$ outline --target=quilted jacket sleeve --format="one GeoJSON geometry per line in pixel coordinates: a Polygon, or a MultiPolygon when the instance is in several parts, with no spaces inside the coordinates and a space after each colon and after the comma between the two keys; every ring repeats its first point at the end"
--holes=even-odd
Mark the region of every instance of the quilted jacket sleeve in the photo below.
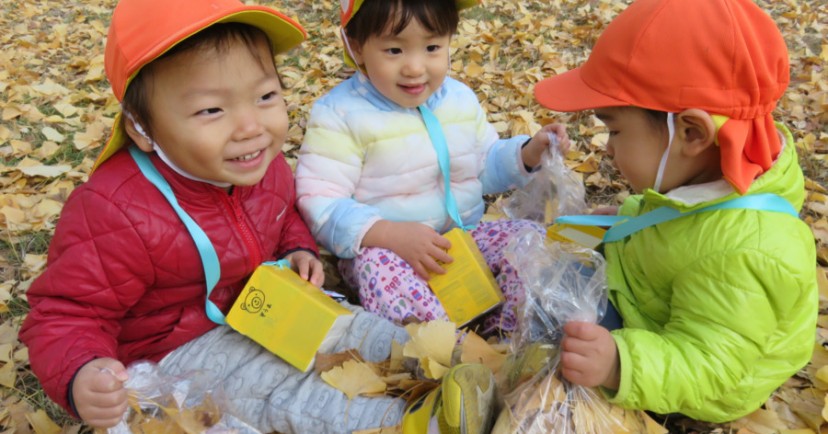
{"type": "Polygon", "coordinates": [[[362,150],[350,133],[342,118],[329,106],[319,101],[312,109],[296,170],[298,206],[309,225],[313,235],[320,243],[339,258],[352,258],[358,253],[362,238],[371,226],[382,217],[376,208],[357,202],[352,197],[362,172],[362,150]]]}
{"type": "Polygon", "coordinates": [[[480,125],[479,130],[486,131],[477,139],[484,143],[483,149],[485,150],[482,155],[485,160],[483,166],[483,171],[480,176],[484,194],[496,194],[501,193],[525,186],[531,178],[524,166],[521,155],[522,144],[528,140],[530,136],[520,135],[509,138],[498,138],[493,126],[486,121],[485,114],[482,122],[486,125],[480,125]]]}
{"type": "MultiPolygon", "coordinates": [[[[719,422],[731,420],[744,414],[745,410],[758,407],[766,397],[755,393],[753,387],[736,387],[745,384],[757,384],[763,380],[749,377],[756,373],[751,369],[766,356],[765,351],[779,341],[780,325],[800,320],[801,314],[796,312],[808,295],[802,288],[801,279],[797,271],[784,262],[758,249],[738,249],[719,255],[710,255],[687,267],[673,281],[672,313],[661,334],[643,329],[625,328],[613,332],[620,356],[622,376],[619,389],[611,401],[624,407],[646,409],[661,413],[679,412],[701,420],[719,422]],[[728,400],[738,403],[739,408],[728,408],[713,404],[729,394],[740,394],[728,400]]],[[[792,348],[787,355],[793,372],[806,362],[810,354],[810,346],[804,351],[792,348]]]]}
{"type": "Polygon", "coordinates": [[[47,394],[56,402],[68,410],[67,397],[69,382],[80,367],[94,358],[108,357],[117,358],[118,319],[142,296],[149,283],[153,281],[153,268],[135,227],[116,205],[93,191],[81,188],[75,191],[65,205],[49,250],[47,269],[34,282],[27,293],[31,309],[20,332],[20,338],[28,346],[31,366],[47,394]]]}

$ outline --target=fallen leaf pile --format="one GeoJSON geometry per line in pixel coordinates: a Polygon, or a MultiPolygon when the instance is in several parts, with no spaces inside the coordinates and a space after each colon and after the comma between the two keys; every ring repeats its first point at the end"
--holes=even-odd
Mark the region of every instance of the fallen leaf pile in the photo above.
{"type": "Polygon", "coordinates": [[[561,434],[628,433],[666,434],[666,430],[642,411],[625,410],[612,405],[596,390],[571,385],[560,379],[557,370],[557,349],[550,345],[534,345],[511,352],[507,345],[491,344],[472,331],[458,331],[452,322],[437,320],[405,326],[411,339],[402,346],[402,351],[393,351],[389,359],[377,363],[365,362],[353,350],[337,354],[317,356],[317,360],[322,360],[323,367],[317,366],[323,380],[352,399],[358,395],[373,396],[384,394],[402,397],[411,402],[438,387],[444,374],[457,363],[480,363],[490,368],[496,379],[498,393],[503,394],[504,408],[492,432],[496,434],[539,434],[553,432],[561,434]],[[331,367],[328,360],[337,360],[342,364],[331,367]]]}
{"type": "MultiPolygon", "coordinates": [[[[47,248],[62,207],[71,191],[86,179],[119,108],[107,84],[103,69],[103,51],[110,14],[117,0],[5,0],[0,3],[0,111],[0,305],[0,432],[52,434],[87,430],[46,398],[28,367],[28,352],[16,336],[27,309],[26,290],[45,267],[47,248]]],[[[497,131],[504,136],[531,133],[552,120],[567,123],[574,143],[565,163],[584,179],[589,205],[616,205],[628,195],[628,187],[605,157],[606,132],[588,113],[564,114],[544,110],[533,100],[532,89],[540,79],[579,66],[608,22],[629,4],[629,0],[484,0],[483,5],[462,12],[459,30],[452,42],[451,75],[474,89],[497,131]]],[[[820,278],[820,312],[828,315],[828,181],[828,76],[825,68],[828,57],[828,11],[823,0],[755,0],[773,17],[786,39],[791,61],[791,83],[774,114],[792,128],[807,181],[803,217],[813,230],[818,250],[816,265],[820,278]]],[[[305,1],[263,0],[254,2],[272,6],[294,17],[305,26],[310,36],[300,49],[278,57],[279,71],[288,87],[290,130],[284,150],[293,165],[312,102],[352,73],[342,62],[338,28],[340,2],[333,0],[305,1]]],[[[828,432],[828,357],[825,349],[828,336],[828,320],[821,316],[815,332],[815,353],[812,362],[777,391],[762,410],[731,424],[706,424],[690,420],[669,418],[666,423],[670,432],[805,433],[828,432]]],[[[412,356],[435,377],[446,367],[444,356],[412,356]]],[[[342,281],[328,256],[326,282],[333,289],[342,281]]],[[[363,394],[380,386],[365,370],[366,377],[363,394]]],[[[490,360],[490,350],[483,348],[475,357],[490,360]]],[[[373,372],[381,379],[388,374],[381,370],[373,372]]],[[[506,363],[496,357],[485,363],[506,363]]]]}

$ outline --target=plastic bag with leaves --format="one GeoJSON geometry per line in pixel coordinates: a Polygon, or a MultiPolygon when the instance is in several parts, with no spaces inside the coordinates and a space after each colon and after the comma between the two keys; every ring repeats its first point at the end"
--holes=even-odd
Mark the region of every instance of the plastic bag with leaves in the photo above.
{"type": "Polygon", "coordinates": [[[554,133],[548,133],[554,152],[547,150],[542,153],[540,168],[532,174],[531,180],[523,188],[514,190],[509,196],[502,199],[501,204],[504,213],[511,219],[523,219],[535,221],[544,225],[551,225],[555,218],[562,215],[569,215],[582,214],[586,211],[585,190],[582,181],[565,165],[562,153],[558,151],[557,138],[554,133]]]}
{"type": "Polygon", "coordinates": [[[603,433],[646,432],[646,413],[626,410],[610,405],[599,391],[570,383],[561,376],[558,367],[559,355],[558,348],[563,337],[562,326],[571,320],[599,323],[605,312],[607,299],[604,258],[597,252],[574,244],[553,241],[531,229],[518,234],[506,249],[507,258],[516,269],[526,288],[526,299],[518,314],[519,330],[512,335],[511,354],[499,373],[499,387],[504,410],[498,418],[493,433],[603,433]]]}
{"type": "Polygon", "coordinates": [[[229,413],[230,405],[217,381],[205,372],[199,371],[192,371],[180,376],[172,376],[162,373],[155,362],[140,361],[129,366],[127,370],[129,377],[125,384],[128,391],[129,408],[120,423],[107,431],[108,434],[150,433],[177,434],[262,434],[258,431],[229,413]]]}

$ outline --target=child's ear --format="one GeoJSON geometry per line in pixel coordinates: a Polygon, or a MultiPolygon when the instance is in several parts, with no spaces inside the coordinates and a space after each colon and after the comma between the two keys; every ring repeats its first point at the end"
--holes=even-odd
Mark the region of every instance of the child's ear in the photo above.
{"type": "Polygon", "coordinates": [[[676,136],[683,142],[682,153],[688,156],[697,156],[706,150],[711,146],[715,146],[716,130],[716,126],[710,114],[703,110],[697,109],[688,109],[683,111],[676,116],[676,136]]]}
{"type": "Polygon", "coordinates": [[[145,152],[153,152],[153,147],[152,142],[145,132],[142,127],[129,117],[125,116],[123,120],[125,130],[127,134],[132,140],[138,148],[145,152]]]}

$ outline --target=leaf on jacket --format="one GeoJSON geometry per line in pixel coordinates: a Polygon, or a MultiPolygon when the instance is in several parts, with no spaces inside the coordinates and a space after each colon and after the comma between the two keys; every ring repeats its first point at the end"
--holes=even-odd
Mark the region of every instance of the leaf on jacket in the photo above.
{"type": "Polygon", "coordinates": [[[330,354],[317,353],[315,359],[314,370],[317,374],[321,374],[323,372],[328,371],[337,366],[341,366],[346,361],[351,360],[355,360],[359,362],[364,362],[364,360],[356,349],[350,349],[343,352],[330,354]]]}
{"type": "Polygon", "coordinates": [[[386,389],[386,384],[367,363],[363,363],[353,360],[349,360],[339,366],[321,374],[321,378],[328,384],[344,393],[351,399],[359,395],[364,395],[378,393],[383,393],[386,389]]]}
{"type": "Polygon", "coordinates": [[[412,338],[404,345],[403,352],[404,356],[418,359],[428,378],[439,379],[450,368],[452,355],[456,341],[456,328],[455,323],[439,320],[407,325],[406,330],[412,338]]]}

